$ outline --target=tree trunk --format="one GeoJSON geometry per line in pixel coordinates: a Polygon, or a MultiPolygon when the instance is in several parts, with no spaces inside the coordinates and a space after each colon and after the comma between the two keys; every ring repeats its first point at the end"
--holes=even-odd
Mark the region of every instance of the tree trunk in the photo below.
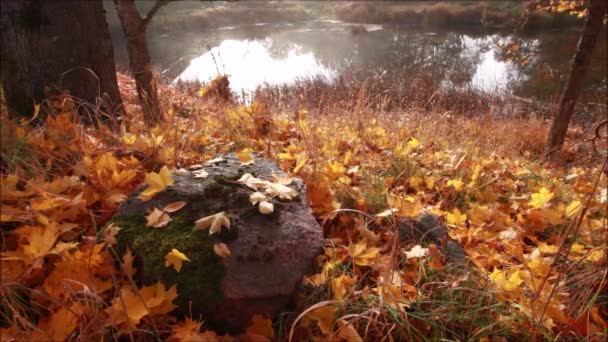
{"type": "Polygon", "coordinates": [[[123,30],[128,41],[127,47],[129,59],[130,68],[135,80],[139,100],[142,107],[145,123],[152,125],[159,122],[162,118],[159,102],[156,81],[152,72],[152,67],[146,39],[146,28],[151,16],[149,15],[144,19],[139,14],[133,0],[114,0],[118,15],[120,19],[123,30]]]}
{"type": "Polygon", "coordinates": [[[555,156],[562,148],[569,124],[578,98],[582,89],[583,83],[596,42],[602,29],[604,16],[606,13],[608,1],[604,0],[591,0],[591,6],[585,22],[583,31],[579,39],[576,52],[570,64],[570,69],[568,78],[560,99],[559,106],[553,117],[550,128],[546,145],[546,157],[549,159],[555,156]]]}
{"type": "Polygon", "coordinates": [[[32,116],[34,103],[41,103],[47,96],[67,90],[74,99],[81,115],[89,112],[90,106],[80,104],[81,99],[111,115],[122,113],[123,109],[117,82],[113,48],[101,0],[83,1],[71,0],[2,0],[0,6],[1,45],[0,49],[1,61],[1,78],[8,109],[12,116],[32,116]]]}

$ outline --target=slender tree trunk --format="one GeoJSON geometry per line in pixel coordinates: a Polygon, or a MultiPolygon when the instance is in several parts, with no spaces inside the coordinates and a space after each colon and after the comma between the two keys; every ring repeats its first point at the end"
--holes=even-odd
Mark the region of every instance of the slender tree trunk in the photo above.
{"type": "Polygon", "coordinates": [[[1,42],[0,52],[1,58],[1,78],[7,105],[11,115],[24,116],[31,116],[35,103],[40,103],[49,95],[67,90],[75,99],[81,114],[85,114],[91,107],[86,105],[80,106],[79,98],[112,115],[122,113],[123,109],[117,82],[113,49],[103,7],[102,0],[79,1],[75,0],[2,0],[0,14],[1,42]]]}
{"type": "Polygon", "coordinates": [[[546,145],[546,156],[548,159],[554,157],[562,148],[569,124],[577,101],[582,89],[583,84],[593,51],[603,26],[603,18],[606,13],[608,0],[591,0],[591,6],[585,22],[583,31],[579,39],[576,52],[570,64],[570,69],[568,78],[565,86],[562,92],[558,108],[553,117],[550,128],[546,145]]]}
{"type": "Polygon", "coordinates": [[[145,122],[150,125],[157,123],[162,120],[158,96],[157,85],[152,71],[152,67],[146,39],[146,31],[147,25],[158,8],[164,5],[165,1],[157,1],[154,12],[150,13],[144,18],[141,17],[135,5],[134,0],[114,0],[118,15],[120,19],[123,30],[128,41],[127,46],[130,68],[135,80],[139,100],[142,107],[145,122]]]}

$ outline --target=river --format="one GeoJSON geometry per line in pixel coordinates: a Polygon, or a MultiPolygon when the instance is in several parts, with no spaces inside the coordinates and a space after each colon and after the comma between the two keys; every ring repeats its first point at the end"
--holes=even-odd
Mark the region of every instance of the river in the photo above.
{"type": "MultiPolygon", "coordinates": [[[[313,77],[331,82],[345,74],[355,74],[362,78],[381,78],[387,75],[408,75],[423,73],[447,87],[466,87],[497,95],[511,95],[543,101],[554,100],[565,80],[572,55],[580,32],[575,30],[552,31],[523,36],[504,33],[473,31],[421,31],[398,26],[354,24],[328,19],[278,24],[260,23],[250,25],[221,27],[200,32],[149,34],[149,44],[153,62],[169,82],[181,80],[196,80],[207,82],[219,73],[230,75],[231,88],[237,93],[251,93],[257,86],[291,84],[299,79],[313,77]]],[[[583,96],[589,101],[605,101],[607,85],[606,76],[606,39],[602,37],[596,49],[583,96]]]]}

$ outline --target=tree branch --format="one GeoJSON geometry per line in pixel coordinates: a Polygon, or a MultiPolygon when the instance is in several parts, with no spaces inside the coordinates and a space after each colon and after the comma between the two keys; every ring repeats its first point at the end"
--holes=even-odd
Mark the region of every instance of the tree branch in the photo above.
{"type": "Polygon", "coordinates": [[[156,0],[156,2],[153,7],[147,14],[143,20],[142,25],[145,29],[153,17],[161,7],[173,0],[156,0]]]}

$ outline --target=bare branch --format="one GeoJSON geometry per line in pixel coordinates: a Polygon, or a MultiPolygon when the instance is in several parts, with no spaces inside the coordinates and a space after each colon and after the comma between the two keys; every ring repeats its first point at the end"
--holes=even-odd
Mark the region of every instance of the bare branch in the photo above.
{"type": "Polygon", "coordinates": [[[156,2],[153,7],[147,14],[143,20],[142,22],[142,26],[145,27],[147,26],[153,17],[161,7],[162,7],[168,3],[173,0],[156,0],[156,2]]]}

